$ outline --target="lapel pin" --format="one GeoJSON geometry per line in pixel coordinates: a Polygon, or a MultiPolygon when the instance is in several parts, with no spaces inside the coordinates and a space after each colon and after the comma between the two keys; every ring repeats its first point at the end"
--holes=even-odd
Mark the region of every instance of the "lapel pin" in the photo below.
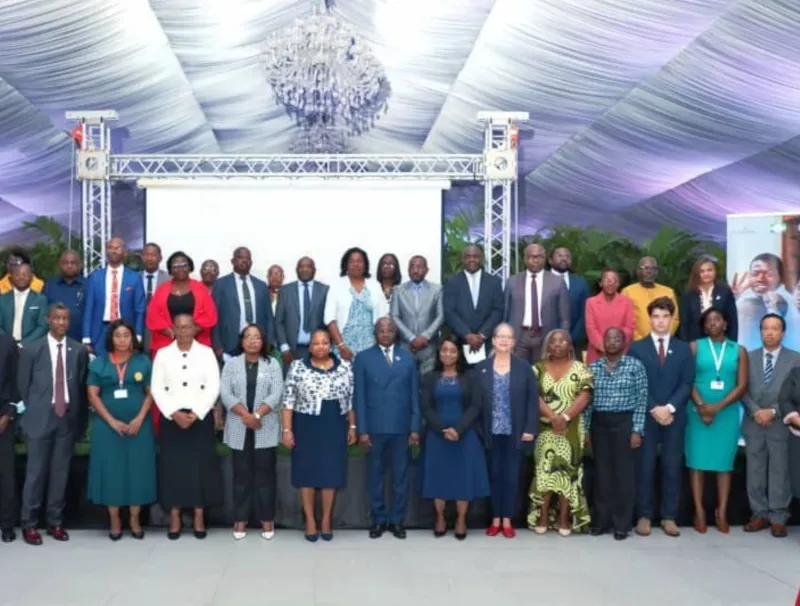
{"type": "Polygon", "coordinates": [[[671,355],[673,353],[672,350],[668,350],[668,355],[671,355]]]}

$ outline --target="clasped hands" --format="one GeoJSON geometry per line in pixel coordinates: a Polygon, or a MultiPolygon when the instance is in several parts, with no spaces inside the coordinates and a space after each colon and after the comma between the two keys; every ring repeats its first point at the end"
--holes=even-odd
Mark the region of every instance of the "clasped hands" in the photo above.
{"type": "Polygon", "coordinates": [[[422,336],[417,336],[409,342],[410,347],[413,353],[416,353],[424,349],[428,346],[428,339],[422,336]]]}
{"type": "Polygon", "coordinates": [[[707,425],[711,424],[713,420],[715,415],[719,412],[720,408],[716,405],[709,405],[701,401],[698,403],[696,403],[697,410],[700,417],[703,422],[707,425]]]}
{"type": "Polygon", "coordinates": [[[470,333],[465,336],[465,340],[469,346],[471,352],[477,352],[483,345],[486,339],[482,334],[470,333]]]}
{"type": "Polygon", "coordinates": [[[651,409],[650,413],[656,422],[663,426],[667,426],[672,424],[674,420],[674,416],[667,405],[658,405],[651,409]]]}
{"type": "MultiPolygon", "coordinates": [[[[371,441],[369,434],[363,433],[358,435],[358,442],[361,447],[367,450],[371,449],[372,446],[371,441]]],[[[409,434],[408,444],[410,447],[414,447],[419,446],[420,442],[420,436],[418,432],[413,432],[409,434]]]]}
{"type": "Polygon", "coordinates": [[[758,424],[765,427],[770,426],[774,421],[776,416],[772,409],[759,409],[753,416],[754,421],[758,424]]]}
{"type": "Polygon", "coordinates": [[[142,417],[138,416],[128,423],[124,423],[116,419],[112,419],[109,424],[116,433],[121,437],[126,436],[135,437],[139,432],[144,421],[142,417]]]}

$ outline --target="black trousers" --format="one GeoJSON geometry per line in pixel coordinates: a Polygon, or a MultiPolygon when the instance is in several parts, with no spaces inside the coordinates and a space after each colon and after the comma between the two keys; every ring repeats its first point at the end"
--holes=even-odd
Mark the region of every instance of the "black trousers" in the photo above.
{"type": "Polygon", "coordinates": [[[0,529],[10,529],[15,525],[17,516],[16,495],[15,466],[14,437],[15,424],[11,423],[0,435],[0,529]]]}
{"type": "Polygon", "coordinates": [[[594,527],[606,530],[611,528],[618,532],[628,532],[632,526],[635,495],[634,486],[635,463],[630,441],[632,430],[632,412],[616,413],[593,412],[591,423],[591,434],[593,459],[595,464],[594,527]]]}
{"type": "Polygon", "coordinates": [[[277,485],[276,466],[276,447],[256,449],[254,445],[255,435],[252,430],[247,430],[243,451],[232,450],[234,519],[238,522],[248,522],[253,518],[260,522],[272,522],[275,518],[277,485]]]}

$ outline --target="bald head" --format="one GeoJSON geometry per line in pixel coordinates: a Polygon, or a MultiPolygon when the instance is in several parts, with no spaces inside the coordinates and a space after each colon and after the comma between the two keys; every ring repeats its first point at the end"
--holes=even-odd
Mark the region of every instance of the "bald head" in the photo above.
{"type": "Polygon", "coordinates": [[[123,239],[118,237],[113,237],[108,241],[106,249],[106,255],[108,264],[113,267],[117,267],[123,263],[125,256],[125,244],[123,239]]]}

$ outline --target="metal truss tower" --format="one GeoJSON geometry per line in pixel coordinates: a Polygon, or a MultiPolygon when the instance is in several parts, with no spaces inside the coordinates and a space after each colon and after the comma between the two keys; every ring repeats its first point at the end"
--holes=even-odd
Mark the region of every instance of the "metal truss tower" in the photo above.
{"type": "Polygon", "coordinates": [[[67,112],[67,118],[82,124],[83,136],[77,155],[77,177],[82,183],[82,234],[84,265],[87,272],[103,264],[107,242],[111,235],[111,182],[120,180],[157,179],[169,180],[236,179],[266,180],[276,178],[403,180],[442,179],[483,182],[485,186],[485,246],[486,270],[505,281],[510,272],[511,211],[517,172],[517,123],[528,120],[528,114],[523,112],[481,112],[478,117],[485,125],[485,146],[482,154],[419,154],[409,155],[387,154],[364,155],[356,154],[189,155],[159,154],[112,154],[109,121],[117,119],[116,111],[67,112]]]}

